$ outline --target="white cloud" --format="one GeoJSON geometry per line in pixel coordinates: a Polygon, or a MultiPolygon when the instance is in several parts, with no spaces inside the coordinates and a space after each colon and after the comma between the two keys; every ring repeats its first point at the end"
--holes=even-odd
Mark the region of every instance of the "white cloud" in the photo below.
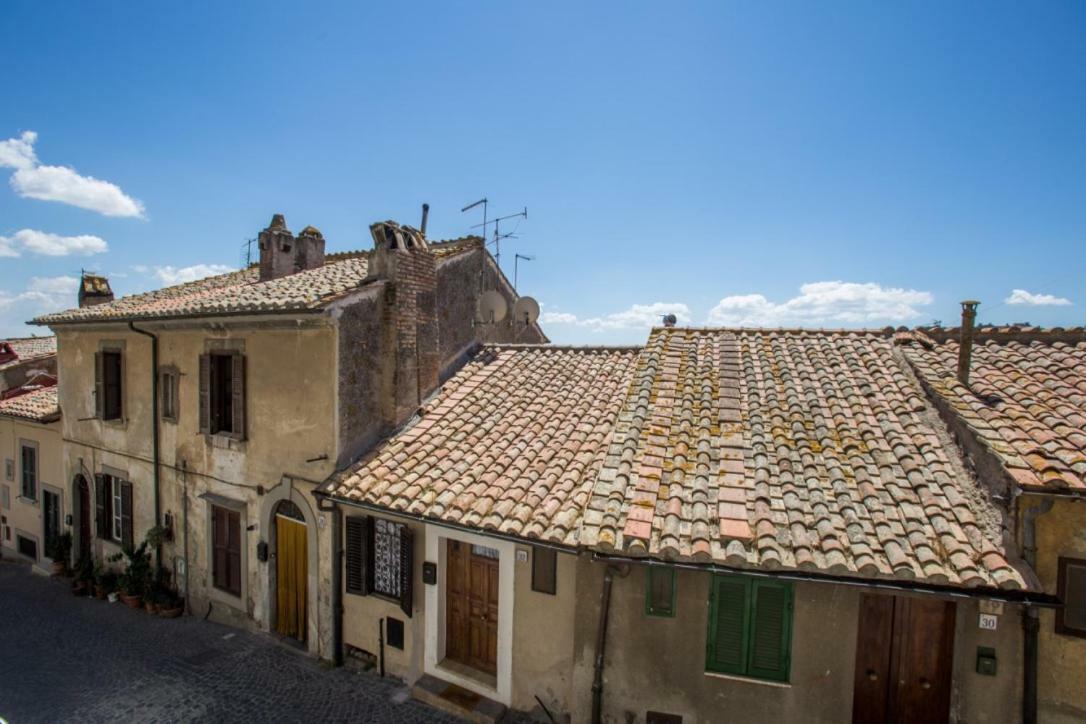
{"type": "Polygon", "coordinates": [[[681,303],[656,302],[651,304],[634,304],[629,309],[601,317],[580,318],[576,315],[568,312],[548,311],[540,315],[540,321],[545,324],[572,325],[598,330],[628,329],[635,328],[647,328],[660,325],[664,316],[668,314],[675,314],[679,324],[689,324],[692,319],[688,305],[681,303]]]}
{"type": "Polygon", "coordinates": [[[160,282],[167,285],[176,285],[230,272],[236,270],[231,266],[213,264],[198,264],[186,267],[162,266],[155,266],[154,273],[160,282]]]}
{"type": "Polygon", "coordinates": [[[19,169],[32,168],[37,162],[33,147],[38,135],[32,131],[25,131],[17,138],[0,141],[0,167],[7,167],[19,169]]]}
{"type": "Polygon", "coordinates": [[[108,246],[104,240],[99,237],[91,235],[63,236],[56,234],[30,229],[22,229],[14,234],[10,239],[0,238],[0,256],[19,256],[12,242],[16,242],[23,248],[36,254],[48,256],[65,256],[73,254],[90,255],[108,251],[108,246]],[[8,243],[7,247],[12,253],[4,254],[4,242],[8,243]]]}
{"type": "Polygon", "coordinates": [[[37,134],[28,130],[16,138],[0,141],[0,167],[17,169],[10,179],[10,186],[22,197],[59,202],[94,211],[107,216],[126,217],[144,217],[144,207],[139,201],[127,195],[115,184],[88,176],[82,176],[70,167],[39,164],[34,150],[37,134]]]}
{"type": "Polygon", "coordinates": [[[1022,289],[1014,289],[1004,302],[1009,305],[1053,306],[1067,306],[1073,304],[1069,299],[1055,296],[1050,294],[1034,294],[1022,289]]]}
{"type": "Polygon", "coordinates": [[[0,309],[3,313],[0,317],[0,336],[24,336],[43,333],[41,329],[24,325],[26,320],[39,315],[75,307],[77,304],[78,278],[70,276],[32,277],[25,290],[17,294],[11,294],[0,291],[0,309]]]}
{"type": "Polygon", "coordinates": [[[9,257],[13,258],[19,256],[19,253],[15,247],[13,238],[4,237],[0,236],[0,257],[9,257]]]}
{"type": "Polygon", "coordinates": [[[710,324],[724,326],[753,326],[774,327],[790,325],[800,326],[855,325],[878,323],[902,322],[920,317],[921,311],[917,307],[932,304],[933,298],[929,292],[908,289],[883,287],[879,284],[835,281],[825,281],[801,285],[799,295],[781,303],[772,302],[760,294],[736,295],[725,297],[710,311],[708,318],[710,324]]]}

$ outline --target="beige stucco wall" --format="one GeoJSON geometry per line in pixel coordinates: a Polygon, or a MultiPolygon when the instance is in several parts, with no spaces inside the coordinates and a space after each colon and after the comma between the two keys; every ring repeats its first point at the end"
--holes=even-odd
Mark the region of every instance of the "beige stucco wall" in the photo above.
{"type": "MultiPolygon", "coordinates": [[[[230,325],[140,324],[159,336],[159,364],[179,369],[178,421],[161,423],[160,513],[173,517],[174,539],[163,550],[163,562],[177,574],[179,586],[187,582],[190,610],[203,615],[212,603],[212,618],[266,629],[273,624],[269,596],[269,568],[275,563],[257,561],[257,543],[270,540],[274,507],[267,502],[276,497],[295,497],[312,527],[309,650],[330,656],[331,628],[326,588],[323,606],[317,582],[330,571],[320,564],[330,549],[330,537],[309,491],[331,473],[336,454],[335,332],[321,320],[309,323],[274,321],[237,322],[230,325]],[[242,345],[246,360],[246,440],[239,442],[198,432],[198,361],[210,339],[242,345]],[[209,506],[206,494],[221,496],[244,504],[243,596],[239,599],[212,590],[209,581],[209,506]]],[[[134,486],[134,527],[137,543],[154,523],[152,447],[151,340],[116,325],[91,328],[58,329],[61,408],[65,410],[64,429],[68,485],[80,469],[91,478],[107,467],[124,475],[134,486]],[[94,418],[94,355],[103,340],[123,343],[125,352],[124,423],[103,422],[94,418]]],[[[100,557],[117,552],[115,544],[94,540],[100,557]]]]}
{"type": "MultiPolygon", "coordinates": [[[[681,569],[677,576],[677,613],[673,619],[645,615],[645,566],[633,566],[626,578],[614,578],[604,680],[604,719],[612,722],[644,721],[647,710],[679,714],[685,722],[719,722],[724,715],[733,722],[796,721],[837,723],[851,720],[854,667],[861,588],[820,583],[795,582],[790,681],[782,684],[704,673],[711,573],[681,569]]],[[[1009,606],[996,633],[977,629],[977,602],[964,600],[958,603],[951,714],[955,721],[998,722],[1013,720],[1019,710],[1021,644],[1016,612],[1009,606]],[[977,645],[996,647],[1000,666],[997,678],[974,673],[977,645]]],[[[588,721],[591,710],[591,686],[604,566],[583,556],[579,568],[573,721],[588,721]]]]}
{"type": "MultiPolygon", "coordinates": [[[[1055,611],[1042,610],[1040,615],[1038,681],[1038,711],[1042,721],[1062,723],[1086,721],[1086,688],[1083,684],[1083,678],[1086,673],[1086,639],[1057,633],[1055,629],[1055,611]]],[[[1053,509],[1037,517],[1037,561],[1036,570],[1046,592],[1057,594],[1058,558],[1063,557],[1086,559],[1086,501],[1053,498],[1053,509]]],[[[1030,505],[1039,501],[1036,497],[1031,496],[1030,505]]]]}
{"type": "Polygon", "coordinates": [[[42,512],[42,487],[47,487],[61,494],[61,532],[72,532],[71,528],[65,525],[65,516],[71,512],[71,495],[64,482],[62,447],[59,422],[41,424],[0,415],[0,485],[7,489],[5,495],[0,496],[0,507],[6,499],[10,506],[0,508],[0,514],[5,518],[10,531],[10,539],[0,535],[5,557],[16,557],[18,533],[34,539],[38,546],[38,564],[43,567],[50,563],[46,556],[42,512]],[[21,498],[21,464],[20,441],[35,443],[38,450],[38,470],[37,501],[21,498]],[[7,478],[8,460],[12,461],[11,466],[12,476],[7,478]]]}

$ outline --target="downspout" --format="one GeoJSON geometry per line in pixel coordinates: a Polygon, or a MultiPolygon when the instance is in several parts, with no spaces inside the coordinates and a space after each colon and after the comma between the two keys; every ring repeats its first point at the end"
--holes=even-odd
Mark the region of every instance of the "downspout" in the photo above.
{"type": "Polygon", "coordinates": [[[591,687],[592,695],[592,724],[600,724],[602,720],[603,678],[607,632],[609,617],[609,607],[614,576],[617,572],[621,577],[625,577],[630,571],[629,566],[621,567],[609,563],[605,570],[600,607],[600,616],[596,641],[593,682],[591,687]]]}
{"type": "MultiPolygon", "coordinates": [[[[154,518],[156,527],[161,525],[159,492],[160,488],[160,437],[158,373],[159,363],[159,356],[158,337],[154,334],[138,328],[131,321],[127,324],[132,331],[150,338],[152,346],[152,368],[151,372],[152,404],[153,483],[154,501],[154,518]]],[[[161,565],[162,558],[161,541],[156,547],[156,564],[161,565]]]]}
{"type": "MultiPolygon", "coordinates": [[[[1023,612],[1022,621],[1024,636],[1024,664],[1023,681],[1022,720],[1024,724],[1037,724],[1038,672],[1038,649],[1039,615],[1036,607],[1027,604],[1023,612]]],[[[1032,570],[1036,573],[1036,519],[1052,509],[1054,502],[1051,498],[1045,498],[1037,505],[1031,506],[1022,513],[1023,537],[1023,557],[1032,570]]]]}
{"type": "Polygon", "coordinates": [[[332,569],[331,580],[333,617],[332,626],[333,648],[333,662],[336,667],[342,666],[344,662],[343,649],[343,596],[341,580],[343,561],[342,531],[342,516],[338,506],[333,500],[331,509],[332,523],[332,569]]]}

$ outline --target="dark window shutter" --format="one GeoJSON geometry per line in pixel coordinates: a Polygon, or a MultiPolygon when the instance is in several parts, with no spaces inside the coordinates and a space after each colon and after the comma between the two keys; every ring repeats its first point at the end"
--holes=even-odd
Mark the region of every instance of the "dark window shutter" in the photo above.
{"type": "Polygon", "coordinates": [[[99,419],[104,419],[104,403],[105,399],[104,380],[104,372],[103,353],[99,351],[94,354],[95,374],[95,386],[94,390],[95,404],[95,416],[99,419]]]}
{"type": "Polygon", "coordinates": [[[713,579],[713,592],[710,616],[710,631],[708,642],[707,668],[712,671],[741,675],[745,674],[748,647],[747,632],[749,616],[748,595],[751,580],[735,576],[718,576],[713,579]]]}
{"type": "Polygon", "coordinates": [[[552,549],[534,547],[532,553],[532,570],[531,587],[533,591],[556,595],[556,581],[557,553],[552,549]]]}
{"type": "Polygon", "coordinates": [[[225,515],[223,509],[213,505],[211,509],[212,521],[212,563],[213,585],[221,589],[226,587],[225,575],[224,534],[223,528],[225,515]]]}
{"type": "Polygon", "coordinates": [[[401,592],[400,607],[407,617],[412,617],[413,609],[413,533],[408,526],[402,525],[400,531],[400,588],[401,592]]]}
{"type": "Polygon", "coordinates": [[[650,566],[646,572],[646,613],[651,616],[671,617],[675,616],[675,569],[650,566]]]}
{"type": "Polygon", "coordinates": [[[353,594],[368,595],[369,591],[367,570],[368,564],[369,534],[369,518],[365,516],[349,516],[346,518],[345,565],[346,591],[353,594]]]}
{"type": "Polygon", "coordinates": [[[232,367],[232,431],[234,435],[240,439],[245,439],[245,356],[240,354],[234,354],[231,359],[232,367]]]}
{"type": "Polygon", "coordinates": [[[211,432],[210,425],[210,412],[211,408],[210,401],[210,374],[211,362],[209,354],[201,354],[199,357],[199,401],[198,405],[199,413],[199,431],[204,434],[208,434],[211,432]]]}
{"type": "Polygon", "coordinates": [[[122,508],[121,512],[122,536],[122,541],[123,545],[130,548],[134,547],[133,514],[133,500],[132,483],[125,481],[121,481],[121,486],[122,508]]]}
{"type": "Polygon", "coordinates": [[[109,493],[106,478],[103,474],[94,474],[95,484],[96,508],[96,529],[98,538],[109,539],[110,535],[109,524],[110,526],[109,493]]]}
{"type": "Polygon", "coordinates": [[[781,681],[787,680],[789,671],[790,630],[791,626],[792,593],[790,584],[777,581],[756,581],[752,583],[751,626],[748,674],[756,677],[781,681]]]}
{"type": "Polygon", "coordinates": [[[240,513],[230,510],[225,516],[228,522],[227,529],[227,551],[228,590],[238,596],[241,592],[241,573],[240,568],[241,546],[240,523],[240,513]]]}

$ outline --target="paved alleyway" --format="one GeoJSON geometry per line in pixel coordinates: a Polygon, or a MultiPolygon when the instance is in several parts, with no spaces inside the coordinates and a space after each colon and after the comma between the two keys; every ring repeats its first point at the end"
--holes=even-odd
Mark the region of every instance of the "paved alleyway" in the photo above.
{"type": "Polygon", "coordinates": [[[90,722],[263,721],[455,722],[453,718],[408,699],[401,683],[374,675],[321,667],[315,660],[288,650],[265,637],[189,617],[167,621],[115,604],[71,596],[68,583],[31,574],[25,565],[0,560],[0,717],[14,724],[26,722],[90,722]]]}

